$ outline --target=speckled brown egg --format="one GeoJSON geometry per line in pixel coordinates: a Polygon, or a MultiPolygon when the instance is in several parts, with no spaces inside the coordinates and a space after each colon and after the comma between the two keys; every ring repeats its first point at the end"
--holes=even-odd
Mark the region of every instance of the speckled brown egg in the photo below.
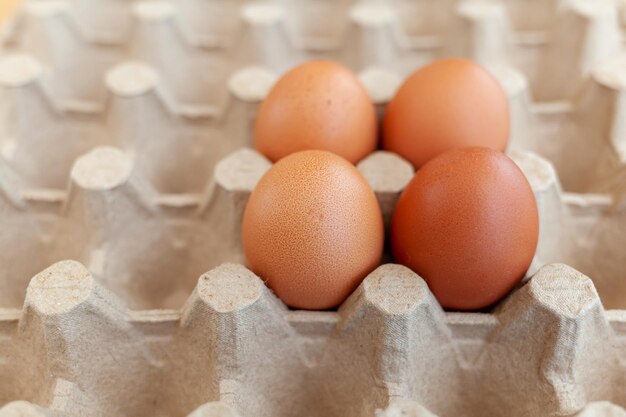
{"type": "Polygon", "coordinates": [[[485,148],[474,147],[448,151],[429,162],[420,169],[401,195],[392,219],[391,238],[395,260],[412,269],[426,280],[430,288],[443,307],[451,309],[466,310],[478,309],[492,305],[513,289],[524,276],[534,256],[538,239],[538,211],[533,192],[523,173],[511,159],[499,152],[485,148]]]}
{"type": "Polygon", "coordinates": [[[452,148],[471,146],[482,146],[503,151],[507,146],[510,130],[510,119],[508,99],[501,85],[486,69],[471,61],[463,59],[443,59],[419,69],[406,80],[388,106],[383,119],[383,147],[402,156],[418,168],[431,159],[452,148]]]}
{"type": "Polygon", "coordinates": [[[374,106],[364,88],[351,70],[339,64],[329,61],[320,60],[308,62],[297,67],[288,72],[277,82],[261,105],[257,113],[254,129],[254,145],[262,153],[274,162],[292,153],[303,150],[326,150],[337,154],[355,164],[377,148],[377,119],[374,106]]]}
{"type": "Polygon", "coordinates": [[[344,301],[370,272],[379,265],[382,255],[384,236],[382,215],[375,194],[359,171],[345,159],[326,151],[302,151],[284,158],[275,164],[259,182],[253,191],[245,209],[242,228],[243,249],[250,269],[266,281],[268,286],[288,305],[294,308],[318,310],[334,308],[344,301]]]}

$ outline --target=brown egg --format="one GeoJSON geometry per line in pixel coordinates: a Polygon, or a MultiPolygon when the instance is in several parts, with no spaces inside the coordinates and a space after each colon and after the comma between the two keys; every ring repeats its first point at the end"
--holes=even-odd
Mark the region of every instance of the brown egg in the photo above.
{"type": "Polygon", "coordinates": [[[510,127],[510,116],[507,96],[497,80],[488,72],[480,66],[471,61],[462,59],[447,59],[437,61],[418,70],[407,79],[389,104],[383,119],[383,147],[402,156],[408,160],[417,168],[441,153],[453,148],[468,146],[483,146],[503,151],[508,143],[510,127]]]}
{"type": "Polygon", "coordinates": [[[345,159],[325,151],[303,151],[291,155],[276,163],[260,181],[253,191],[245,209],[242,230],[243,249],[250,269],[266,281],[269,287],[290,307],[305,309],[329,309],[337,306],[345,300],[368,274],[379,265],[382,254],[384,236],[382,215],[374,193],[358,170],[345,159]]]}
{"type": "Polygon", "coordinates": [[[284,75],[276,84],[259,108],[254,129],[254,145],[262,153],[274,162],[292,153],[303,150],[327,150],[343,157],[355,164],[377,148],[377,119],[374,106],[365,90],[356,77],[348,68],[330,61],[311,61],[295,68],[284,75]]]}
{"type": "Polygon", "coordinates": [[[489,306],[499,300],[514,288],[524,276],[534,256],[538,239],[538,211],[533,192],[524,175],[514,162],[502,153],[486,148],[473,147],[451,150],[430,161],[419,170],[400,197],[392,219],[391,236],[393,251],[396,261],[411,268],[426,280],[430,288],[443,307],[462,310],[478,309],[489,306]]]}

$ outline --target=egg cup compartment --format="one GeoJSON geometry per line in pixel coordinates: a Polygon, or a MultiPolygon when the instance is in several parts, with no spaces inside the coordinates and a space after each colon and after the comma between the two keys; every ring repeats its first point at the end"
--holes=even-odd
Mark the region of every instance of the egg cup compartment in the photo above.
{"type": "Polygon", "coordinates": [[[614,134],[601,130],[613,128],[606,115],[619,115],[619,97],[601,98],[603,87],[622,92],[621,33],[617,8],[605,1],[593,3],[576,0],[560,6],[554,1],[537,2],[433,1],[271,1],[260,3],[186,0],[166,1],[41,0],[29,2],[7,31],[1,73],[8,72],[6,84],[13,85],[37,81],[36,95],[21,98],[5,112],[3,137],[10,138],[1,149],[21,178],[36,187],[64,189],[72,162],[89,149],[103,145],[118,146],[139,156],[140,171],[163,193],[197,193],[203,191],[218,160],[249,142],[249,123],[255,113],[240,103],[261,98],[283,70],[305,59],[326,57],[341,61],[357,70],[375,102],[386,103],[408,71],[386,54],[398,42],[405,47],[400,54],[410,70],[437,57],[456,55],[471,57],[489,68],[507,88],[515,111],[512,148],[519,147],[539,153],[554,162],[566,191],[597,192],[615,164],[614,150],[623,153],[618,122],[614,134]],[[422,41],[410,42],[372,36],[380,31],[398,32],[422,41]],[[53,161],[47,149],[62,140],[66,144],[53,161]],[[33,117],[48,129],[31,129],[33,117]],[[13,112],[27,114],[22,108],[29,108],[30,118],[15,117],[13,112]],[[45,161],[50,167],[43,176],[39,165],[45,161]],[[613,140],[612,150],[597,142],[613,140]],[[539,23],[555,16],[550,28],[539,23]],[[429,48],[423,38],[438,38],[429,48]],[[355,58],[355,55],[376,55],[376,59],[355,58]]]}
{"type": "Polygon", "coordinates": [[[211,0],[30,0],[7,32],[9,50],[27,51],[53,69],[49,74],[57,100],[73,105],[99,107],[106,98],[103,73],[121,61],[142,60],[161,72],[167,88],[176,100],[188,106],[220,111],[228,100],[225,82],[233,71],[245,66],[261,66],[280,73],[305,59],[330,58],[344,63],[359,72],[372,67],[392,69],[403,77],[420,65],[442,56],[466,56],[488,66],[503,66],[520,70],[530,81],[531,89],[539,102],[574,98],[592,67],[621,50],[624,2],[574,0],[564,3],[554,0],[509,1],[461,0],[388,0],[341,0],[333,2],[310,0],[221,1],[211,0]]]}
{"type": "MultiPolygon", "coordinates": [[[[626,84],[618,11],[602,2],[510,1],[363,1],[275,0],[262,3],[209,1],[31,0],[7,30],[0,71],[0,265],[0,397],[0,416],[283,416],[428,416],[417,402],[441,416],[570,416],[587,406],[581,417],[620,412],[598,399],[626,406],[624,361],[626,316],[626,294],[623,281],[626,214],[623,202],[623,94],[626,84]],[[240,220],[249,193],[271,163],[249,147],[255,108],[281,72],[304,59],[327,57],[355,68],[381,114],[406,73],[423,63],[450,54],[468,56],[489,67],[509,94],[513,122],[510,155],[529,178],[540,209],[540,243],[529,275],[535,275],[487,314],[443,312],[421,278],[399,265],[383,265],[373,272],[337,312],[290,311],[241,263],[240,220]],[[569,267],[552,262],[564,262],[590,276],[594,282],[569,267]]],[[[357,165],[377,194],[387,225],[399,195],[414,171],[397,155],[378,151],[357,165]]]]}

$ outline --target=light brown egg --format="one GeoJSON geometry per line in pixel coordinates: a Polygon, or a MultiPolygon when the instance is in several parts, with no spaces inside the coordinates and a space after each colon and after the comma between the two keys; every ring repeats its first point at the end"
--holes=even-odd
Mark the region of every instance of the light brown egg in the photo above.
{"type": "Polygon", "coordinates": [[[506,148],[509,139],[510,127],[510,116],[507,96],[497,80],[485,69],[472,61],[461,59],[447,59],[437,61],[418,70],[406,80],[388,106],[383,119],[383,147],[402,156],[418,168],[441,153],[453,148],[468,146],[483,146],[502,151],[506,148]]]}
{"type": "Polygon", "coordinates": [[[254,145],[262,153],[274,162],[292,153],[303,150],[326,150],[337,154],[355,164],[377,148],[377,119],[374,106],[365,90],[357,78],[348,68],[330,61],[312,61],[294,68],[283,76],[272,89],[258,110],[254,130],[254,145]]]}
{"type": "Polygon", "coordinates": [[[392,219],[391,238],[395,260],[411,268],[426,280],[430,288],[443,307],[462,310],[481,309],[498,301],[515,287],[524,276],[534,256],[538,239],[538,211],[533,192],[524,175],[514,162],[502,153],[489,149],[476,147],[451,150],[430,161],[418,171],[399,199],[392,219]]]}
{"type": "Polygon", "coordinates": [[[382,215],[375,194],[359,171],[345,159],[326,151],[303,151],[291,155],[277,162],[259,182],[253,191],[245,209],[242,228],[243,249],[250,269],[266,281],[268,286],[288,305],[294,308],[322,310],[336,307],[348,297],[368,274],[379,265],[382,255],[384,236],[382,215]]]}

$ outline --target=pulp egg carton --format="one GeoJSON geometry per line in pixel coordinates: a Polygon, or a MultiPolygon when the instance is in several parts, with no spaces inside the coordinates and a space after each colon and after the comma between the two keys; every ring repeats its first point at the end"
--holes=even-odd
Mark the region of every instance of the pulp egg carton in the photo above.
{"type": "MultiPolygon", "coordinates": [[[[626,61],[623,56],[623,2],[528,0],[487,1],[415,0],[278,0],[263,2],[204,0],[150,1],[113,0],[29,1],[5,29],[0,65],[0,396],[0,417],[29,416],[333,417],[624,416],[626,403],[626,209],[623,196],[626,191],[626,61]],[[444,312],[420,277],[401,265],[385,264],[373,271],[337,311],[290,311],[245,265],[240,242],[241,217],[250,191],[272,163],[250,148],[255,109],[283,71],[306,59],[331,58],[354,68],[381,113],[408,72],[434,59],[452,55],[466,56],[484,64],[500,80],[508,94],[512,116],[510,155],[524,171],[535,193],[540,211],[540,243],[528,277],[511,295],[486,312],[444,312]]],[[[357,164],[377,195],[387,226],[399,195],[415,172],[409,163],[393,153],[378,151],[357,164]]]]}

